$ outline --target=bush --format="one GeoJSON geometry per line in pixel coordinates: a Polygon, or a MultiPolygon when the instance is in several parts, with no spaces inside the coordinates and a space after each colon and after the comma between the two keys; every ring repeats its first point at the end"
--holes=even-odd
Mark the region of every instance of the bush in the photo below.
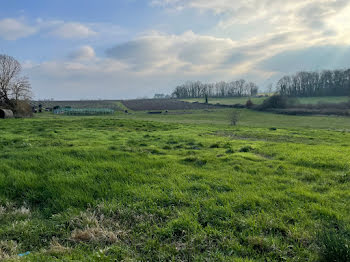
{"type": "Polygon", "coordinates": [[[279,95],[274,95],[263,101],[265,102],[263,102],[257,109],[261,110],[272,109],[283,109],[287,108],[292,107],[296,104],[297,104],[297,100],[294,98],[289,98],[285,96],[279,95]]]}
{"type": "Polygon", "coordinates": [[[254,105],[254,103],[250,100],[252,99],[248,99],[246,103],[246,107],[248,108],[252,108],[254,105]]]}
{"type": "Polygon", "coordinates": [[[32,114],[32,109],[28,101],[18,101],[14,109],[15,116],[18,117],[31,117],[33,113],[32,114]]]}
{"type": "Polygon", "coordinates": [[[288,102],[288,98],[284,96],[279,95],[275,95],[268,98],[269,99],[264,100],[263,104],[261,105],[261,109],[281,108],[287,108],[288,102]]]}

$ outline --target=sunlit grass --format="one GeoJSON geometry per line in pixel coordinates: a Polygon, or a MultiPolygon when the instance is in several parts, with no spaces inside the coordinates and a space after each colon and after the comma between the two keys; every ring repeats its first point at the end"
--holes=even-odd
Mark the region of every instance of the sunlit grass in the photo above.
{"type": "Polygon", "coordinates": [[[244,111],[237,127],[229,126],[228,110],[214,111],[197,111],[190,114],[175,114],[150,116],[142,112],[101,117],[59,117],[45,114],[33,119],[8,119],[0,122],[0,259],[14,259],[20,254],[30,250],[31,254],[20,259],[31,261],[113,261],[117,260],[136,261],[167,261],[171,260],[202,261],[269,261],[291,260],[314,261],[336,256],[333,249],[348,252],[344,238],[349,233],[350,211],[348,207],[350,199],[350,147],[349,119],[340,117],[296,117],[244,111]],[[339,241],[328,249],[329,238],[339,241]],[[323,231],[332,235],[319,234],[323,231]]]}

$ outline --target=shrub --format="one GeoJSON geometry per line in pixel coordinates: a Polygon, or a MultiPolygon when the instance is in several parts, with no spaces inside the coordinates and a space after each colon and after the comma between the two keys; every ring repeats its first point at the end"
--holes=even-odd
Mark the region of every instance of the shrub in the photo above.
{"type": "Polygon", "coordinates": [[[14,112],[16,117],[31,117],[33,113],[32,114],[32,109],[28,101],[17,101],[17,103],[15,107],[14,112]]]}
{"type": "Polygon", "coordinates": [[[263,109],[276,108],[286,108],[287,106],[287,97],[278,95],[274,95],[265,100],[261,106],[263,109]]]}
{"type": "Polygon", "coordinates": [[[254,105],[254,103],[250,100],[252,99],[248,99],[246,103],[246,107],[248,108],[252,108],[254,105]]]}
{"type": "Polygon", "coordinates": [[[257,108],[261,110],[270,109],[284,109],[292,106],[296,104],[297,103],[296,99],[293,98],[289,98],[285,96],[279,95],[274,95],[263,101],[265,102],[257,108]]]}

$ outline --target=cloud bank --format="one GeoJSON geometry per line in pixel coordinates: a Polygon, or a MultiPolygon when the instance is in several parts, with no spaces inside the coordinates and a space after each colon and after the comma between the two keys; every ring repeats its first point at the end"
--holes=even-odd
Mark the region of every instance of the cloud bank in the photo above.
{"type": "Polygon", "coordinates": [[[198,32],[191,30],[191,18],[188,18],[188,30],[178,33],[150,30],[140,33],[120,42],[115,32],[122,32],[121,28],[113,24],[97,23],[84,23],[52,20],[46,21],[39,19],[35,22],[29,23],[22,19],[0,19],[0,37],[9,41],[38,34],[61,39],[65,41],[79,40],[74,51],[67,55],[65,59],[40,63],[28,63],[25,70],[33,80],[33,86],[42,97],[75,98],[95,98],[97,93],[103,91],[99,97],[104,98],[128,98],[149,95],[160,92],[170,92],[176,85],[188,80],[199,80],[213,82],[223,80],[229,81],[243,77],[256,82],[262,87],[284,75],[302,70],[320,70],[330,68],[350,67],[350,20],[348,16],[350,12],[350,0],[312,0],[308,1],[296,0],[292,1],[268,0],[235,1],[229,0],[150,0],[150,6],[159,8],[165,12],[172,11],[171,16],[188,12],[197,14],[196,19],[205,19],[209,12],[217,18],[212,28],[198,32]],[[103,47],[97,47],[87,40],[94,39],[104,40],[108,38],[103,47]],[[64,97],[64,90],[70,90],[69,97],[64,97]]]}

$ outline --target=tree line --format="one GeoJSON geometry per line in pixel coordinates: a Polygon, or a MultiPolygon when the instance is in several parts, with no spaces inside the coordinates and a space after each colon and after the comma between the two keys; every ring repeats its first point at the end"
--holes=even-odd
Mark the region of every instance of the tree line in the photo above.
{"type": "Polygon", "coordinates": [[[314,96],[346,96],[350,95],[350,68],[345,70],[325,70],[321,72],[299,72],[291,76],[288,75],[283,77],[278,81],[276,89],[279,94],[287,96],[303,97],[314,96]]]}
{"type": "Polygon", "coordinates": [[[189,98],[212,97],[239,97],[254,96],[258,94],[258,87],[255,83],[246,81],[242,79],[237,81],[227,82],[222,81],[215,83],[203,83],[199,81],[189,81],[184,84],[177,86],[173,92],[171,97],[178,98],[189,98]]]}

